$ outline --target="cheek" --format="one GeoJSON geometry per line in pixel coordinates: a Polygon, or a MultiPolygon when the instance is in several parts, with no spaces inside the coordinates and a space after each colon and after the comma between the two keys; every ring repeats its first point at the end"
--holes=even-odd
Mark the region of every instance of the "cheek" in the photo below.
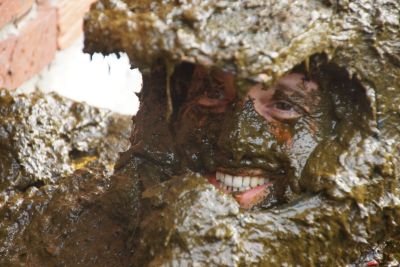
{"type": "Polygon", "coordinates": [[[294,160],[301,162],[303,162],[299,164],[302,165],[306,161],[308,157],[318,144],[318,130],[314,122],[300,122],[295,125],[290,125],[280,122],[276,121],[269,123],[269,129],[271,134],[272,134],[279,145],[283,146],[285,150],[289,153],[294,160]]]}
{"type": "Polygon", "coordinates": [[[184,149],[188,150],[190,147],[190,151],[195,151],[199,154],[209,153],[210,146],[216,143],[217,137],[221,127],[221,117],[223,117],[223,114],[211,114],[206,112],[202,112],[201,109],[189,107],[182,112],[180,118],[179,118],[175,127],[175,138],[178,145],[180,149],[184,149]]]}
{"type": "Polygon", "coordinates": [[[186,108],[188,109],[183,110],[180,115],[175,125],[175,130],[174,128],[175,136],[175,141],[177,144],[179,150],[186,151],[185,154],[193,154],[198,148],[200,142],[202,138],[201,139],[202,134],[201,130],[207,122],[206,118],[205,116],[201,116],[197,113],[191,108],[186,108]]]}
{"type": "Polygon", "coordinates": [[[296,130],[292,138],[292,144],[290,149],[290,153],[292,156],[292,158],[298,162],[300,166],[304,166],[307,160],[310,155],[315,149],[319,142],[317,134],[318,129],[316,127],[314,123],[307,123],[307,125],[299,125],[296,130]]]}
{"type": "Polygon", "coordinates": [[[288,149],[292,148],[293,143],[293,130],[287,125],[278,121],[273,121],[275,122],[270,122],[270,131],[274,136],[277,141],[280,145],[283,145],[288,149]]]}
{"type": "Polygon", "coordinates": [[[192,133],[198,129],[202,129],[207,123],[208,118],[207,114],[202,112],[197,108],[196,109],[196,105],[188,105],[188,106],[184,108],[181,112],[176,124],[178,131],[182,131],[188,134],[192,133]]]}
{"type": "Polygon", "coordinates": [[[309,125],[309,129],[312,136],[316,137],[317,133],[317,127],[315,123],[314,122],[310,122],[309,125]]]}

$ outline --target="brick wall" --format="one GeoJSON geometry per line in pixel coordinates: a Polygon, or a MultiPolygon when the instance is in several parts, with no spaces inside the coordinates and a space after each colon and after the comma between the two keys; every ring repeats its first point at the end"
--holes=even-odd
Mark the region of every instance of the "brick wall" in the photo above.
{"type": "Polygon", "coordinates": [[[90,6],[96,0],[0,0],[0,87],[4,87],[10,89],[15,89],[38,73],[52,61],[57,51],[67,48],[71,44],[82,34],[82,28],[83,16],[90,6]]]}

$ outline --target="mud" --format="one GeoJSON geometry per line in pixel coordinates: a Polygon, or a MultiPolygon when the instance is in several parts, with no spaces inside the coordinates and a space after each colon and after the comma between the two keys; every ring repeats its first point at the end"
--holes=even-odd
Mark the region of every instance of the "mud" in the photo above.
{"type": "MultiPolygon", "coordinates": [[[[365,266],[371,259],[383,266],[397,266],[400,260],[399,247],[400,196],[399,187],[399,156],[400,59],[400,4],[396,0],[374,1],[165,1],[101,0],[93,5],[85,23],[85,51],[90,52],[114,53],[127,52],[133,65],[142,68],[144,86],[140,95],[141,105],[132,129],[130,149],[121,155],[112,177],[104,176],[104,163],[100,168],[100,174],[90,167],[56,179],[63,168],[54,163],[55,175],[39,168],[42,178],[30,178],[24,183],[16,183],[19,170],[29,171],[7,145],[5,186],[9,203],[1,206],[6,220],[2,221],[2,261],[7,265],[29,263],[40,266],[56,264],[67,266],[300,266],[365,266]],[[216,167],[218,144],[215,139],[220,133],[221,123],[238,118],[228,116],[209,120],[205,127],[195,128],[198,113],[190,113],[183,123],[179,120],[191,80],[193,69],[196,64],[233,73],[239,97],[244,97],[249,84],[261,81],[266,87],[290,71],[299,71],[316,80],[333,104],[332,126],[321,131],[321,140],[303,167],[291,177],[280,201],[250,210],[242,210],[233,197],[218,190],[203,177],[216,167]],[[178,124],[185,128],[191,139],[183,140],[178,124]],[[53,191],[47,184],[59,184],[53,191]],[[15,190],[17,195],[16,201],[11,201],[15,190]]],[[[240,149],[251,150],[252,138],[258,134],[253,128],[262,126],[255,120],[239,125],[237,133],[249,132],[245,143],[241,143],[240,149]]],[[[7,96],[1,101],[6,112],[13,99],[7,96]]],[[[238,147],[234,139],[226,138],[227,147],[238,147]]],[[[250,106],[241,113],[250,118],[254,117],[250,106]]]]}
{"type": "MultiPolygon", "coordinates": [[[[129,208],[118,202],[118,197],[109,198],[112,190],[121,178],[110,178],[119,153],[129,148],[129,140],[131,124],[131,118],[69,100],[54,94],[45,95],[37,92],[29,95],[10,95],[5,89],[0,92],[0,141],[1,160],[0,223],[0,266],[110,266],[123,265],[125,257],[120,256],[129,252],[124,243],[129,239],[130,228],[123,216],[117,213],[117,206],[123,207],[124,216],[128,214],[129,208]]],[[[132,184],[133,179],[124,178],[124,189],[118,190],[119,194],[135,189],[132,184]]],[[[129,199],[134,202],[134,198],[129,199]]]]}
{"type": "Polygon", "coordinates": [[[45,95],[37,92],[28,96],[21,95],[15,96],[10,95],[5,89],[0,92],[0,112],[1,116],[0,127],[1,171],[0,172],[1,190],[16,189],[24,190],[34,184],[55,184],[59,178],[85,166],[99,166],[103,167],[105,175],[110,175],[113,170],[113,165],[118,157],[118,153],[129,146],[129,132],[126,128],[130,123],[130,119],[125,116],[120,116],[105,110],[96,109],[89,106],[71,101],[54,94],[45,95]]]}
{"type": "MultiPolygon", "coordinates": [[[[210,128],[211,133],[223,124],[214,117],[200,129],[196,128],[196,120],[185,120],[192,139],[186,142],[166,124],[154,133],[150,129],[154,122],[148,118],[145,105],[135,120],[144,124],[136,132],[136,137],[154,135],[176,141],[176,150],[171,143],[165,156],[174,154],[174,158],[181,159],[181,168],[173,170],[171,165],[153,164],[151,173],[147,166],[139,178],[144,187],[142,215],[137,234],[134,240],[135,246],[132,263],[138,266],[177,266],[198,264],[202,266],[279,266],[283,265],[296,266],[350,264],[365,266],[369,260],[376,259],[384,266],[397,265],[398,253],[394,253],[391,247],[398,243],[398,188],[396,151],[386,141],[382,144],[373,125],[373,113],[369,106],[371,100],[357,79],[351,79],[344,69],[328,63],[324,57],[313,57],[310,62],[310,72],[327,91],[335,105],[336,122],[309,158],[300,178],[295,176],[291,178],[289,190],[281,200],[264,208],[247,211],[241,209],[232,197],[215,189],[199,173],[206,174],[215,167],[215,142],[205,129],[210,128]],[[177,174],[186,172],[187,168],[198,173],[175,177],[170,181],[163,182],[171,171],[177,174]],[[186,158],[187,150],[196,152],[193,157],[186,158]],[[340,76],[339,82],[334,82],[340,76]]],[[[162,86],[165,68],[157,68],[151,75],[143,77],[145,84],[152,85],[143,89],[142,101],[162,120],[167,104],[162,105],[165,91],[153,85],[162,86]]],[[[152,155],[159,155],[164,147],[152,142],[153,146],[131,150],[133,158],[146,158],[137,166],[148,165],[159,160],[152,155]]],[[[177,67],[170,85],[179,92],[179,86],[187,86],[192,67],[186,63],[177,67]]],[[[226,138],[227,147],[236,147],[235,139],[226,138]]],[[[247,132],[254,128],[244,122],[240,127],[247,127],[247,132]]],[[[257,131],[247,137],[255,139],[258,135],[257,131]]],[[[242,144],[244,150],[248,149],[245,144],[255,144],[249,141],[242,144]]],[[[159,138],[157,143],[164,143],[163,138],[159,138]]]]}
{"type": "MultiPolygon", "coordinates": [[[[399,47],[400,5],[397,1],[165,1],[156,4],[152,1],[104,0],[94,5],[85,23],[85,51],[106,53],[127,52],[133,65],[140,67],[144,74],[144,86],[141,99],[142,106],[136,120],[145,124],[138,127],[132,144],[141,148],[131,150],[131,161],[157,163],[146,176],[146,170],[139,178],[144,187],[144,202],[149,202],[153,207],[144,209],[143,222],[140,226],[138,252],[134,254],[133,263],[138,265],[159,266],[178,266],[184,264],[244,266],[319,266],[357,264],[361,266],[374,257],[384,265],[396,265],[399,259],[396,251],[399,229],[398,142],[399,86],[400,82],[399,47]],[[248,85],[256,81],[271,85],[279,77],[293,70],[298,70],[317,78],[322,87],[328,88],[336,107],[335,114],[337,123],[312,154],[298,179],[292,179],[290,187],[294,194],[281,204],[265,210],[247,211],[239,210],[234,200],[219,193],[198,177],[181,178],[165,181],[169,176],[184,173],[187,168],[204,174],[213,167],[215,145],[212,135],[203,135],[202,130],[187,125],[188,132],[193,128],[192,142],[185,144],[175,138],[174,128],[190,77],[192,67],[182,61],[228,71],[235,75],[238,94],[244,96],[248,85]],[[149,136],[159,136],[154,146],[146,145],[149,136]],[[170,165],[160,159],[179,159],[170,165]],[[193,157],[187,158],[178,151],[183,149],[193,157]],[[346,100],[346,94],[359,104],[346,100]],[[158,125],[156,130],[148,130],[154,125],[158,125]],[[151,188],[158,181],[163,183],[151,188]]],[[[211,121],[206,127],[213,129],[211,121]]]]}

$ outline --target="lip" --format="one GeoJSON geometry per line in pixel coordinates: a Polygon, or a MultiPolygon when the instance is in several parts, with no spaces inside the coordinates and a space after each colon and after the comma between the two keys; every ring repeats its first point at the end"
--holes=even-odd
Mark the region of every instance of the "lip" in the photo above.
{"type": "Polygon", "coordinates": [[[249,209],[261,203],[271,192],[270,188],[272,187],[276,179],[276,176],[268,175],[265,171],[258,169],[251,169],[231,170],[220,168],[208,177],[209,182],[222,191],[233,196],[242,208],[249,209]]]}

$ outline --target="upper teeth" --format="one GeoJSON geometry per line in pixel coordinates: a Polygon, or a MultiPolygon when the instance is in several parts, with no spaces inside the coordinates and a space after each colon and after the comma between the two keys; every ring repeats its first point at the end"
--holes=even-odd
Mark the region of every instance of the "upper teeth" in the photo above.
{"type": "Polygon", "coordinates": [[[216,178],[227,190],[232,191],[239,191],[248,190],[251,188],[256,187],[260,185],[265,184],[269,182],[269,179],[259,177],[241,176],[235,176],[218,172],[216,172],[216,178]]]}

